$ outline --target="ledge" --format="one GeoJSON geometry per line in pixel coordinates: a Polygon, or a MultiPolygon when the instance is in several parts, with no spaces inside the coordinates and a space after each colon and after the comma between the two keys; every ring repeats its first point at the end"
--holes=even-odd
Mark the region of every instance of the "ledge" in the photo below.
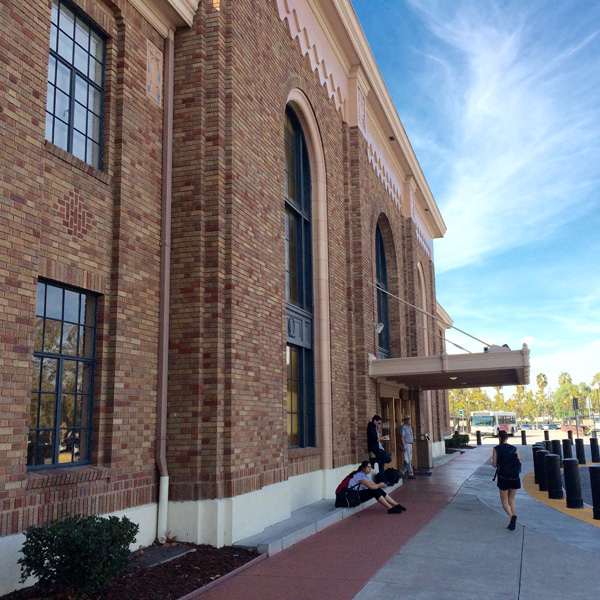
{"type": "Polygon", "coordinates": [[[106,468],[89,466],[71,467],[67,468],[28,472],[26,476],[26,489],[30,490],[69,485],[101,480],[110,478],[110,469],[106,468]]]}

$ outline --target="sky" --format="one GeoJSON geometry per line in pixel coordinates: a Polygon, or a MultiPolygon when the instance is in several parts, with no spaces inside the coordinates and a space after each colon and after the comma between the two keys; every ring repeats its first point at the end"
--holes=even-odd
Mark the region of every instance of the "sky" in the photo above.
{"type": "MultiPolygon", "coordinates": [[[[531,364],[530,387],[536,389],[536,376],[541,372],[547,376],[551,390],[557,390],[559,373],[567,370],[574,383],[590,382],[600,370],[600,108],[600,2],[591,0],[351,0],[414,151],[448,229],[443,239],[434,241],[437,298],[456,326],[488,344],[507,344],[514,350],[528,344],[531,364]]],[[[472,352],[483,352],[482,344],[450,329],[446,338],[472,352]]],[[[450,343],[447,352],[459,352],[450,343]]]]}

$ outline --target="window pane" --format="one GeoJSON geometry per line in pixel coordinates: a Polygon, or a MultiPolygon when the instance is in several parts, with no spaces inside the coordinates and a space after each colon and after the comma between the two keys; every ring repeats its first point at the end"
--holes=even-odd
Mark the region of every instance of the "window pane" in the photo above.
{"type": "Polygon", "coordinates": [[[41,351],[43,347],[43,337],[44,319],[41,317],[36,317],[36,334],[34,346],[34,351],[41,351]]]}
{"type": "Polygon", "coordinates": [[[67,463],[72,462],[73,434],[71,430],[61,428],[60,433],[59,452],[58,463],[67,463]]]}
{"type": "Polygon", "coordinates": [[[40,409],[39,428],[54,428],[56,395],[54,394],[40,394],[40,409]]]}
{"type": "Polygon", "coordinates": [[[61,427],[71,427],[74,425],[75,405],[75,394],[63,394],[62,398],[61,409],[61,421],[60,423],[61,427]]]}
{"type": "Polygon", "coordinates": [[[99,35],[92,31],[90,33],[90,55],[94,57],[97,61],[102,62],[104,57],[103,58],[104,43],[102,39],[99,35]]]}
{"type": "Polygon", "coordinates": [[[72,39],[67,36],[63,31],[59,31],[58,44],[58,54],[63,58],[71,65],[73,61],[73,43],[72,39]]]}
{"type": "MultiPolygon", "coordinates": [[[[85,135],[75,130],[73,133],[73,139],[72,154],[81,160],[85,161],[86,157],[86,140],[85,135]]],[[[84,125],[85,127],[85,120],[84,125]]]]}
{"type": "Polygon", "coordinates": [[[30,409],[29,427],[34,429],[38,427],[39,400],[39,394],[32,394],[30,409]]]}
{"type": "Polygon", "coordinates": [[[61,321],[46,319],[45,323],[44,340],[44,346],[43,351],[55,354],[60,353],[61,329],[61,321]]]}
{"type": "Polygon", "coordinates": [[[95,140],[100,140],[100,119],[91,112],[88,115],[88,124],[87,135],[95,140]]]}
{"type": "Polygon", "coordinates": [[[90,56],[89,63],[89,78],[99,86],[103,85],[102,84],[102,78],[103,70],[102,63],[97,61],[90,56]]]}
{"type": "Polygon", "coordinates": [[[83,363],[79,362],[79,367],[77,389],[76,391],[80,394],[87,394],[91,393],[92,383],[91,377],[92,369],[91,365],[87,363],[83,363]]]}
{"type": "Polygon", "coordinates": [[[46,108],[48,113],[54,114],[55,110],[55,94],[56,92],[55,87],[49,83],[47,93],[47,103],[46,108]]]}
{"type": "Polygon", "coordinates": [[[57,89],[55,99],[55,114],[58,118],[67,123],[69,119],[70,108],[69,97],[64,93],[57,89]]]}
{"type": "MultiPolygon", "coordinates": [[[[71,70],[59,61],[57,65],[56,78],[56,86],[68,95],[70,92],[71,70]]],[[[68,104],[68,98],[67,101],[68,104]]]]}
{"type": "Polygon", "coordinates": [[[53,142],[53,138],[54,130],[53,126],[54,120],[53,116],[49,113],[46,113],[46,126],[45,139],[50,141],[53,142]]]}
{"type": "Polygon", "coordinates": [[[46,304],[46,317],[53,319],[62,319],[62,307],[63,293],[62,289],[56,287],[51,285],[47,285],[46,304]]]}
{"type": "Polygon", "coordinates": [[[77,462],[81,460],[86,460],[88,455],[89,439],[89,429],[81,429],[79,430],[75,430],[73,444],[72,443],[73,453],[73,461],[77,462]]]}
{"type": "Polygon", "coordinates": [[[63,323],[62,348],[62,354],[70,356],[77,356],[79,326],[75,324],[66,323],[63,323]]]}
{"type": "Polygon", "coordinates": [[[54,24],[51,25],[50,42],[50,49],[56,52],[57,48],[58,33],[57,28],[54,24]]]}
{"type": "Polygon", "coordinates": [[[93,142],[88,139],[87,150],[87,162],[94,167],[98,169],[102,168],[101,167],[100,158],[100,146],[97,142],[93,142]]]}
{"type": "Polygon", "coordinates": [[[73,63],[75,68],[81,72],[86,76],[88,76],[88,55],[87,51],[78,44],[74,44],[74,58],[73,63]]]}
{"type": "Polygon", "coordinates": [[[86,326],[83,330],[82,338],[80,341],[80,350],[79,355],[89,358],[93,356],[94,348],[94,329],[86,326]]]}
{"type": "Polygon", "coordinates": [[[41,391],[50,392],[55,392],[56,390],[57,376],[58,360],[54,359],[46,358],[42,360],[41,381],[41,385],[40,387],[41,391]]]}
{"type": "Polygon", "coordinates": [[[76,130],[82,134],[83,142],[85,148],[85,138],[83,137],[86,133],[87,121],[87,111],[85,107],[78,103],[75,103],[74,107],[74,111],[73,126],[76,130]]]}
{"type": "Polygon", "coordinates": [[[72,38],[74,34],[74,26],[75,18],[74,13],[63,4],[62,4],[60,8],[59,22],[59,26],[61,30],[65,32],[72,38]]]}
{"type": "Polygon", "coordinates": [[[54,444],[54,434],[51,430],[39,431],[38,442],[38,459],[37,464],[50,464],[53,462],[54,444]]]}
{"type": "Polygon", "coordinates": [[[77,75],[75,77],[75,100],[85,106],[87,106],[88,98],[88,85],[84,79],[81,76],[77,75]]]}
{"type": "MultiPolygon", "coordinates": [[[[55,119],[54,124],[54,132],[53,143],[57,146],[65,150],[69,149],[68,148],[68,128],[66,123],[60,120],[55,119]]],[[[68,110],[67,112],[67,119],[68,117],[68,110]]],[[[58,91],[57,94],[61,94],[58,91]]]]}
{"type": "Polygon", "coordinates": [[[27,466],[35,466],[37,463],[36,459],[37,451],[37,430],[29,430],[28,438],[27,461],[27,466]]]}
{"type": "Polygon", "coordinates": [[[93,111],[96,115],[100,115],[102,106],[102,95],[97,89],[90,85],[89,87],[88,108],[93,111]]]}
{"type": "Polygon", "coordinates": [[[80,293],[70,290],[65,290],[64,299],[64,320],[73,323],[79,323],[79,303],[80,293]]]}
{"type": "Polygon", "coordinates": [[[78,19],[75,26],[75,40],[81,47],[87,51],[89,43],[89,39],[90,31],[89,27],[82,22],[82,21],[78,19]]]}
{"type": "Polygon", "coordinates": [[[68,392],[73,393],[76,391],[77,381],[77,362],[75,361],[66,360],[63,362],[62,381],[62,389],[63,393],[68,392]]]}
{"type": "Polygon", "coordinates": [[[48,81],[49,83],[54,85],[56,80],[56,59],[51,54],[49,58],[48,69],[48,81]]]}
{"type": "Polygon", "coordinates": [[[58,0],[53,0],[51,14],[51,23],[55,25],[59,24],[58,23],[58,17],[59,13],[58,0]]]}
{"type": "Polygon", "coordinates": [[[41,365],[42,359],[39,357],[34,357],[32,376],[31,392],[35,392],[39,391],[40,387],[40,381],[41,365]]]}

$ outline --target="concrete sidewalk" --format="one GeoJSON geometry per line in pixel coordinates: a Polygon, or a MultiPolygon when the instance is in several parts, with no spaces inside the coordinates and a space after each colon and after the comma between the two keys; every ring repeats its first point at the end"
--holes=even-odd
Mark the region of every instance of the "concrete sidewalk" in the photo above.
{"type": "MultiPolygon", "coordinates": [[[[432,475],[405,482],[391,494],[409,509],[400,515],[389,515],[380,505],[373,505],[330,526],[257,564],[201,595],[202,600],[238,599],[259,600],[396,600],[441,599],[458,597],[462,600],[492,598],[562,600],[568,596],[578,600],[597,597],[600,593],[600,529],[594,525],[579,521],[532,498],[522,489],[517,494],[518,523],[515,531],[506,530],[508,519],[502,510],[491,464],[491,446],[479,446],[432,470],[432,475]]],[[[524,473],[532,469],[530,447],[518,446],[524,462],[524,473]]]]}

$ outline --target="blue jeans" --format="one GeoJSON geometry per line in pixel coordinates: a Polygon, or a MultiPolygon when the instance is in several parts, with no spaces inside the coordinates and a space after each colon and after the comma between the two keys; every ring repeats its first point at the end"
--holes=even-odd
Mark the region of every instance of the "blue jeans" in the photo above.
{"type": "Polygon", "coordinates": [[[385,474],[385,465],[390,463],[392,459],[390,455],[384,450],[380,449],[376,457],[371,459],[371,465],[376,462],[378,465],[380,481],[387,483],[387,480],[385,474]]]}

